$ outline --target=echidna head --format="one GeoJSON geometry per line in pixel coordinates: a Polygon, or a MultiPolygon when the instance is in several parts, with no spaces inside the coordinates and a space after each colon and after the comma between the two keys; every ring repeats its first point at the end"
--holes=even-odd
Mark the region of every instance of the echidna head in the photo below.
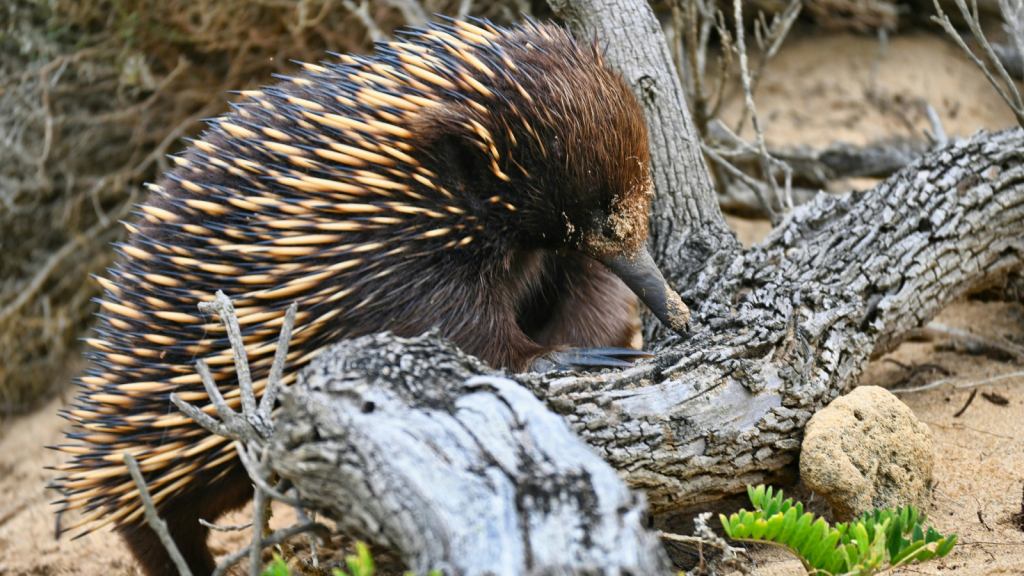
{"type": "Polygon", "coordinates": [[[500,55],[506,69],[498,76],[475,75],[482,88],[467,91],[468,98],[452,102],[432,113],[422,146],[430,151],[446,188],[476,199],[478,210],[474,210],[493,240],[514,249],[540,248],[579,251],[605,264],[619,276],[666,325],[681,333],[688,330],[689,312],[676,293],[670,289],[646,249],[648,210],[653,190],[646,124],[639,104],[620,76],[604,66],[598,46],[579,46],[564,29],[541,27],[541,39],[534,32],[500,39],[500,55]]]}

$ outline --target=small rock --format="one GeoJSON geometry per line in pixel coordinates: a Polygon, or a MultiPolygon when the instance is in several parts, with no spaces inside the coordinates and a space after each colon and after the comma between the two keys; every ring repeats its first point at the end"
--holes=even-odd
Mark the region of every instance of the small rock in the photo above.
{"type": "Polygon", "coordinates": [[[875,386],[863,386],[836,400],[813,416],[807,425],[800,460],[800,471],[805,484],[829,502],[836,521],[847,522],[874,508],[913,505],[923,510],[929,502],[934,458],[932,435],[928,426],[920,422],[909,408],[885,389],[875,386]]]}

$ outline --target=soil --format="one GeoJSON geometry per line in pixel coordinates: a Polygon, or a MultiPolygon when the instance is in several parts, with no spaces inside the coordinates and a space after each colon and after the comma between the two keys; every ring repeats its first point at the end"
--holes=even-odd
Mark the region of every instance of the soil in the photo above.
{"type": "MultiPolygon", "coordinates": [[[[909,342],[870,365],[860,384],[919,386],[941,380],[946,382],[918,392],[899,393],[899,397],[932,429],[936,450],[935,487],[928,515],[939,531],[959,533],[960,543],[947,558],[895,571],[904,574],[1021,574],[1024,570],[1024,534],[1012,516],[1021,512],[1024,469],[1024,367],[937,349],[935,343],[909,342]],[[955,417],[974,388],[1006,398],[1009,404],[997,405],[979,394],[961,416],[955,417]],[[951,375],[925,371],[904,384],[908,371],[892,361],[910,367],[934,364],[951,375]]],[[[767,69],[756,100],[770,144],[824,146],[838,140],[862,144],[885,137],[921,137],[928,124],[918,104],[925,100],[935,108],[949,136],[1012,127],[1015,119],[978,70],[950,43],[935,35],[913,33],[890,38],[885,55],[878,59],[878,43],[872,38],[840,34],[805,35],[789,39],[767,69]]],[[[57,541],[52,503],[59,495],[44,486],[55,474],[43,468],[62,462],[62,455],[42,447],[60,443],[67,423],[56,414],[72,396],[70,388],[65,398],[55,400],[37,412],[0,423],[0,575],[138,574],[138,569],[117,536],[105,529],[73,540],[68,535],[57,541]]],[[[950,305],[936,321],[990,338],[1024,338],[1024,307],[1019,303],[961,301],[950,305]]],[[[755,550],[756,573],[764,575],[802,575],[801,565],[777,550],[755,550]]],[[[742,241],[748,245],[764,237],[771,227],[765,222],[728,218],[742,241]]],[[[246,545],[249,531],[213,534],[214,552],[221,556],[246,545]]],[[[249,511],[245,510],[220,520],[220,524],[245,524],[249,511]]],[[[275,510],[274,525],[287,525],[293,517],[284,507],[275,510]]],[[[734,97],[725,109],[726,120],[738,118],[739,99],[734,97]]],[[[787,491],[813,502],[814,496],[797,486],[787,491]]],[[[81,367],[80,359],[69,359],[66,373],[70,376],[81,367]]],[[[871,182],[853,181],[849,187],[864,187],[871,182]]]]}

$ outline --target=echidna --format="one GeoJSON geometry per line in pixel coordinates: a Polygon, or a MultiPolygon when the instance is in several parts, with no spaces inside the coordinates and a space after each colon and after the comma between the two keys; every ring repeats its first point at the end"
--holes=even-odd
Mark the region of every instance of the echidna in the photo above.
{"type": "Polygon", "coordinates": [[[645,249],[651,183],[647,134],[639,106],[623,81],[604,65],[597,45],[578,45],[564,28],[531,23],[508,30],[474,19],[408,31],[399,42],[379,44],[373,57],[340,55],[337,62],[303,65],[303,72],[270,88],[245,93],[246,100],[218,119],[181,155],[138,212],[117,267],[103,280],[102,321],[77,403],[64,414],[76,427],[60,450],[74,455],[55,484],[64,493],[63,508],[86,511],[75,527],[114,523],[149,576],[175,574],[167,554],[145,521],[122,454],[133,453],[182,553],[196,576],[210,573],[214,565],[200,517],[210,521],[250,500],[252,487],[229,442],[196,426],[168,402],[171,391],[193,404],[207,400],[193,361],[205,357],[229,402],[240,402],[230,348],[222,323],[196,310],[220,289],[234,299],[258,394],[264,386],[285,311],[296,300],[298,311],[285,382],[327,346],[341,339],[387,330],[409,337],[433,329],[492,365],[520,371],[566,347],[627,347],[634,331],[636,293],[666,325],[684,332],[690,315],[676,293],[669,288],[645,249]]]}

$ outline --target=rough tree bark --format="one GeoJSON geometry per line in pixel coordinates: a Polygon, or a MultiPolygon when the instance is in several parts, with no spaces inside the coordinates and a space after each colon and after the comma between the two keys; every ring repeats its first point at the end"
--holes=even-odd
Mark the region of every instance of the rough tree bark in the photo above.
{"type": "Polygon", "coordinates": [[[318,358],[284,400],[270,454],[274,469],[296,487],[304,504],[334,518],[345,531],[400,550],[407,565],[419,575],[443,567],[450,574],[666,574],[665,557],[657,538],[646,530],[647,510],[643,496],[630,491],[615,473],[529,391],[512,380],[498,377],[486,365],[431,335],[407,340],[384,334],[339,344],[318,358]]]}
{"type": "MultiPolygon", "coordinates": [[[[744,251],[724,225],[660,30],[645,2],[556,0],[554,6],[582,37],[597,33],[649,114],[657,193],[651,224],[654,254],[693,312],[694,334],[687,341],[655,329],[647,330],[648,347],[659,350],[653,359],[621,372],[512,376],[567,422],[630,486],[643,491],[655,513],[701,502],[783,477],[798,455],[803,426],[815,411],[852,387],[868,360],[896,346],[907,331],[922,325],[954,297],[1024,264],[1024,132],[982,133],[918,160],[872,190],[840,196],[821,195],[793,211],[762,244],[744,251]]],[[[316,366],[339,366],[337,374],[307,371],[289,394],[270,460],[274,469],[297,484],[300,496],[352,528],[398,546],[414,569],[432,568],[423,558],[454,562],[453,551],[467,550],[466,529],[453,530],[452,514],[464,508],[466,523],[511,534],[491,541],[515,542],[525,574],[542,566],[552,545],[593,560],[611,542],[629,542],[630,550],[647,550],[645,536],[634,528],[640,506],[615,489],[599,490],[600,466],[587,460],[593,475],[582,492],[597,494],[602,506],[585,505],[562,480],[581,470],[583,459],[560,434],[536,433],[551,422],[540,404],[521,403],[523,391],[507,383],[483,396],[451,381],[492,371],[464,359],[449,346],[427,340],[411,344],[392,339],[358,349],[342,346],[325,353],[316,366]],[[544,500],[537,517],[535,504],[499,512],[476,509],[465,497],[470,483],[494,502],[510,502],[505,487],[544,500]],[[453,473],[449,491],[415,467],[428,461],[470,472],[453,473]],[[460,366],[439,379],[406,356],[437,366],[460,366]],[[561,540],[539,536],[557,525],[578,532],[561,540]],[[372,453],[385,453],[404,466],[384,466],[372,453]],[[377,401],[388,403],[378,420],[357,415],[377,411],[377,401]],[[584,521],[568,519],[589,510],[601,510],[584,521]],[[493,427],[505,431],[500,443],[487,435],[493,427]],[[553,480],[545,484],[530,472],[536,468],[553,480]],[[392,486],[401,488],[400,497],[385,501],[392,486]],[[352,370],[364,366],[362,381],[352,370]],[[497,453],[518,455],[504,461],[497,453]],[[613,524],[619,532],[600,532],[613,524]]],[[[635,570],[637,556],[598,563],[606,573],[635,570]]]]}

